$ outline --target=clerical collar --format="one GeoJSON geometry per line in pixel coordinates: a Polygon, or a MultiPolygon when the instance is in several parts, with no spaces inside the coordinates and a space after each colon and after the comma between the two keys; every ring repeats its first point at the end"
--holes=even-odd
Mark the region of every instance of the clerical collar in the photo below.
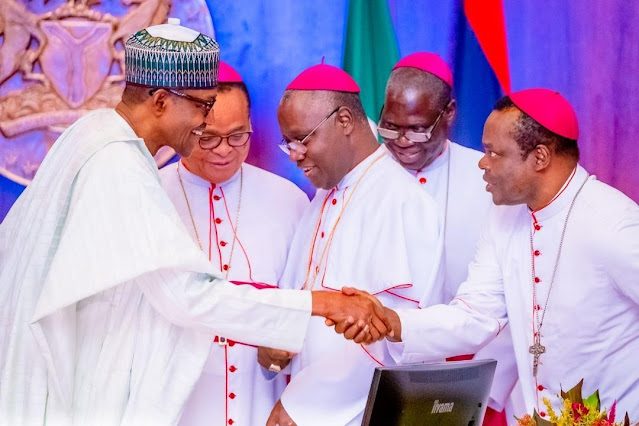
{"type": "Polygon", "coordinates": [[[582,167],[577,165],[575,169],[571,174],[562,187],[547,205],[535,211],[528,210],[535,222],[541,222],[549,219],[569,206],[585,179],[589,176],[587,171],[582,167]]]}
{"type": "MultiPolygon", "coordinates": [[[[210,188],[212,183],[193,173],[187,168],[182,160],[179,160],[181,164],[179,165],[181,174],[184,181],[188,182],[195,185],[210,188]]],[[[221,187],[225,187],[230,185],[239,180],[241,167],[233,176],[226,181],[215,185],[221,187]]]]}
{"type": "Polygon", "coordinates": [[[337,191],[342,190],[350,186],[354,185],[361,175],[367,168],[371,163],[381,155],[387,155],[386,150],[383,145],[378,148],[371,154],[363,160],[348,173],[343,177],[341,181],[337,184],[335,188],[337,191]]]}

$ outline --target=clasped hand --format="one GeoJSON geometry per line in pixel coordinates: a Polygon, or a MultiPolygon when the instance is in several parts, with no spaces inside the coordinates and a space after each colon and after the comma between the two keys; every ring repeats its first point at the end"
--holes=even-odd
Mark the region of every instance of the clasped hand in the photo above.
{"type": "Polygon", "coordinates": [[[357,343],[369,344],[395,334],[387,317],[386,310],[377,298],[364,291],[344,286],[341,293],[330,293],[334,298],[330,311],[325,316],[325,322],[327,326],[335,327],[336,332],[344,335],[344,337],[357,343]]]}

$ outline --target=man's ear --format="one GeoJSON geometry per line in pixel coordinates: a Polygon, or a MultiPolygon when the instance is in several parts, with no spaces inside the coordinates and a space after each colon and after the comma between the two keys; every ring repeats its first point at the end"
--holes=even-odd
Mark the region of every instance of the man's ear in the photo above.
{"type": "Polygon", "coordinates": [[[535,147],[532,153],[534,156],[534,167],[535,171],[541,171],[548,167],[550,164],[551,157],[551,153],[550,149],[547,145],[541,144],[535,147]]]}
{"type": "Polygon", "coordinates": [[[168,97],[168,92],[161,89],[156,89],[152,94],[150,98],[150,102],[151,110],[154,116],[161,116],[165,111],[167,107],[168,97]]]}
{"type": "Polygon", "coordinates": [[[339,124],[343,130],[344,134],[348,136],[353,132],[354,128],[354,117],[350,109],[346,106],[342,106],[337,112],[337,120],[339,124]]]}
{"type": "Polygon", "coordinates": [[[456,116],[457,108],[456,101],[455,99],[451,99],[451,100],[446,108],[443,115],[443,119],[444,119],[448,127],[452,126],[453,123],[456,116]]]}

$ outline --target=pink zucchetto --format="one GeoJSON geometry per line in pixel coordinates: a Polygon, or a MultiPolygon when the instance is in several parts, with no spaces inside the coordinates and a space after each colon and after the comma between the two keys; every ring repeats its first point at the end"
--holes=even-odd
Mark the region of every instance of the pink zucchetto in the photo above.
{"type": "Polygon", "coordinates": [[[220,60],[219,67],[218,83],[242,83],[243,81],[241,76],[236,70],[226,63],[220,60]]]}
{"type": "Polygon", "coordinates": [[[393,68],[393,69],[409,67],[410,68],[415,68],[429,73],[441,79],[451,88],[453,87],[453,76],[449,67],[443,59],[437,54],[425,52],[418,52],[407,56],[400,60],[393,68]]]}
{"type": "Polygon", "coordinates": [[[572,140],[577,140],[579,135],[578,122],[576,114],[569,102],[560,93],[547,89],[537,88],[513,92],[509,96],[512,101],[519,109],[527,114],[538,123],[548,130],[556,134],[572,140]]]}
{"type": "Polygon", "coordinates": [[[322,63],[308,68],[299,74],[286,88],[286,90],[316,90],[337,91],[355,93],[359,93],[360,89],[358,85],[350,75],[341,69],[333,66],[322,63]]]}

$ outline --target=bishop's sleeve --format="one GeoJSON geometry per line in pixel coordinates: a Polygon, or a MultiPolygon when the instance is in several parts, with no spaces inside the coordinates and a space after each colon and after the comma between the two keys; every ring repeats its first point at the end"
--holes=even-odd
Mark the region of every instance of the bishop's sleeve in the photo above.
{"type": "Polygon", "coordinates": [[[436,305],[419,310],[409,309],[397,310],[402,326],[402,344],[390,344],[391,353],[401,352],[401,356],[396,356],[396,362],[406,362],[415,360],[432,361],[465,353],[474,353],[494,338],[507,323],[507,318],[502,276],[494,241],[495,229],[489,224],[480,238],[474,261],[470,264],[468,278],[459,288],[456,296],[449,305],[436,305]]]}
{"type": "Polygon", "coordinates": [[[605,263],[608,274],[612,277],[614,286],[623,294],[639,305],[639,208],[636,203],[628,200],[627,205],[623,217],[614,228],[610,237],[602,245],[606,248],[601,251],[601,255],[605,257],[605,263]]]}

